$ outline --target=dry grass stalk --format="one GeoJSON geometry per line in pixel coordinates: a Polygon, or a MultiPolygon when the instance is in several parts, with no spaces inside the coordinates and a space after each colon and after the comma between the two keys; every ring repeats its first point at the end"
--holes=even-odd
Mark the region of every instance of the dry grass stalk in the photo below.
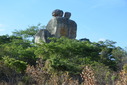
{"type": "Polygon", "coordinates": [[[37,64],[39,65],[34,66],[36,67],[28,65],[27,69],[26,70],[27,75],[31,77],[32,78],[29,82],[29,84],[33,84],[33,83],[37,85],[79,85],[79,84],[78,80],[71,78],[68,73],[59,72],[56,74],[57,73],[52,74],[54,73],[51,74],[43,70],[43,64],[39,63],[37,64]]]}
{"type": "Polygon", "coordinates": [[[97,82],[95,78],[94,73],[90,66],[86,66],[82,72],[81,77],[82,75],[83,81],[84,79],[83,85],[97,85],[97,82]]]}
{"type": "Polygon", "coordinates": [[[127,71],[126,73],[123,69],[119,74],[119,80],[116,81],[116,85],[127,85],[127,71]]]}

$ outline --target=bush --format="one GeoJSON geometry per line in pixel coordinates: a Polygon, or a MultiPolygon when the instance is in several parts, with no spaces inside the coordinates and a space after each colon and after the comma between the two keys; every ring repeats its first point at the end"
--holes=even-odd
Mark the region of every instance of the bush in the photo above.
{"type": "Polygon", "coordinates": [[[107,85],[105,84],[110,85],[114,85],[114,83],[117,78],[117,73],[112,70],[107,66],[104,65],[104,64],[96,62],[95,62],[91,64],[91,66],[94,72],[94,75],[98,83],[98,85],[107,85]]]}
{"type": "MultiPolygon", "coordinates": [[[[21,80],[22,76],[22,75],[18,73],[13,69],[9,67],[11,66],[7,66],[4,62],[0,61],[0,83],[2,83],[2,82],[5,83],[5,82],[11,84],[12,85],[16,85],[17,82],[21,80]]],[[[3,84],[3,85],[4,85],[5,84],[3,84]]]]}
{"type": "Polygon", "coordinates": [[[48,59],[50,65],[49,66],[56,70],[67,71],[69,71],[71,73],[76,73],[81,72],[84,66],[84,64],[89,64],[93,62],[94,61],[98,61],[99,57],[99,51],[98,47],[95,47],[97,46],[89,42],[79,42],[78,40],[74,40],[62,37],[63,38],[58,39],[54,38],[52,38],[50,43],[46,43],[40,44],[39,43],[38,48],[35,52],[36,55],[41,57],[44,61],[47,61],[48,59]]]}
{"type": "Polygon", "coordinates": [[[8,56],[4,57],[3,56],[3,60],[5,64],[11,68],[16,70],[17,72],[24,73],[25,70],[27,66],[27,63],[23,61],[17,60],[13,58],[9,58],[8,56]]]}

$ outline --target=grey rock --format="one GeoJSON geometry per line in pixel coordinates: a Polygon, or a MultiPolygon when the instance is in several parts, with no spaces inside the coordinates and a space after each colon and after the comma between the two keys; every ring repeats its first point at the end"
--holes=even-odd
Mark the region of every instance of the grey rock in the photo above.
{"type": "Polygon", "coordinates": [[[58,9],[57,9],[52,12],[52,16],[57,17],[57,16],[62,17],[63,15],[63,11],[58,9]]]}
{"type": "Polygon", "coordinates": [[[56,11],[55,9],[52,13],[53,18],[49,21],[46,27],[46,29],[41,29],[37,34],[36,32],[35,39],[35,43],[40,43],[40,39],[41,40],[45,42],[50,42],[50,40],[48,40],[48,37],[54,37],[58,38],[63,37],[61,36],[67,37],[71,39],[75,39],[77,34],[77,26],[76,22],[68,18],[72,17],[71,16],[71,13],[69,12],[65,12],[64,18],[63,16],[62,18],[63,14],[63,11],[58,9],[56,11]]]}
{"type": "Polygon", "coordinates": [[[69,35],[68,21],[68,20],[62,17],[53,17],[49,22],[46,27],[46,28],[51,34],[52,35],[57,38],[60,38],[62,36],[68,37],[69,36],[68,33],[69,35]]]}
{"type": "Polygon", "coordinates": [[[76,22],[67,18],[61,17],[55,17],[51,19],[47,25],[46,28],[51,34],[52,35],[53,35],[57,38],[61,38],[59,37],[63,36],[67,37],[71,39],[75,39],[76,37],[77,28],[77,24],[75,23],[76,22]]]}
{"type": "MultiPolygon", "coordinates": [[[[63,36],[67,37],[71,39],[75,39],[76,38],[77,26],[76,22],[72,20],[68,19],[71,17],[71,13],[69,12],[65,12],[65,13],[64,17],[53,17],[49,22],[46,27],[46,28],[51,34],[52,35],[57,38],[61,38],[59,37],[63,36]]],[[[58,12],[60,15],[61,10],[55,10],[52,12],[57,14],[58,12]]]]}
{"type": "Polygon", "coordinates": [[[69,34],[68,38],[73,39],[75,39],[77,35],[77,25],[75,21],[71,20],[70,19],[68,23],[69,23],[68,29],[69,27],[69,34]]]}
{"type": "Polygon", "coordinates": [[[69,19],[71,17],[71,13],[69,12],[65,12],[64,17],[69,19]]]}
{"type": "Polygon", "coordinates": [[[44,29],[42,29],[38,31],[35,35],[34,39],[35,43],[40,43],[42,41],[48,43],[51,41],[47,38],[50,37],[52,37],[48,30],[44,29]]]}
{"type": "Polygon", "coordinates": [[[90,42],[90,40],[86,38],[81,38],[83,39],[79,39],[79,41],[85,41],[83,42],[87,41],[90,42]]]}

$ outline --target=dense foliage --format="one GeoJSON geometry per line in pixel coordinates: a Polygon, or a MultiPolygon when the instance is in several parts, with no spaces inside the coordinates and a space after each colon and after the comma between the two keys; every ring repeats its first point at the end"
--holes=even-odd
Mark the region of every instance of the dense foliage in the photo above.
{"type": "MultiPolygon", "coordinates": [[[[35,33],[39,30],[41,26],[40,25],[36,26],[32,26],[26,29],[27,30],[22,30],[13,32],[13,35],[9,36],[10,35],[4,35],[0,36],[0,62],[2,62],[7,68],[12,69],[18,74],[20,73],[25,76],[26,69],[31,68],[27,66],[35,66],[35,67],[39,64],[37,63],[38,59],[39,61],[41,60],[42,67],[38,67],[38,69],[41,68],[41,70],[51,74],[53,73],[57,74],[60,72],[64,73],[66,72],[70,74],[68,75],[80,75],[83,70],[86,66],[91,66],[94,68],[96,79],[100,72],[103,75],[99,76],[104,78],[107,84],[107,80],[108,81],[116,78],[116,76],[111,76],[111,73],[114,72],[120,71],[124,65],[126,62],[127,52],[123,49],[121,47],[117,47],[116,48],[115,43],[117,43],[109,40],[96,42],[84,41],[82,41],[74,39],[69,39],[64,37],[58,38],[60,39],[54,38],[50,38],[51,42],[50,43],[46,43],[42,42],[42,44],[39,44],[33,43],[29,37],[33,37],[35,33]],[[103,71],[104,73],[101,72],[103,71]]],[[[0,71],[3,67],[2,64],[1,66],[0,64],[0,71]]],[[[0,75],[2,75],[1,72],[0,75]]]]}

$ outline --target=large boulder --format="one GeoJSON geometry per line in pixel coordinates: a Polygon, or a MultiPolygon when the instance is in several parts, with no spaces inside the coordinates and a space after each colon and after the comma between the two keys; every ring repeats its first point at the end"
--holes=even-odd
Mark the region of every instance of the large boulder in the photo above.
{"type": "Polygon", "coordinates": [[[44,29],[42,29],[38,31],[35,35],[34,39],[35,43],[40,43],[41,41],[46,42],[47,42],[47,43],[51,41],[47,38],[52,37],[48,30],[44,29]]]}
{"type": "Polygon", "coordinates": [[[69,12],[65,12],[64,17],[68,19],[71,17],[71,13],[69,12]]]}
{"type": "Polygon", "coordinates": [[[46,28],[51,34],[52,35],[57,38],[60,38],[62,36],[68,37],[69,35],[69,27],[68,29],[69,25],[68,27],[69,23],[68,25],[68,20],[64,19],[66,18],[60,17],[53,17],[49,22],[46,27],[46,28]]]}
{"type": "MultiPolygon", "coordinates": [[[[49,22],[46,27],[46,29],[52,34],[50,35],[54,35],[57,39],[58,38],[62,36],[63,36],[67,37],[71,39],[75,39],[76,38],[77,26],[76,22],[72,20],[68,19],[71,17],[71,13],[69,12],[65,12],[65,13],[64,17],[60,17],[59,15],[59,17],[53,16],[53,17],[49,22]]],[[[54,13],[59,14],[57,12],[59,11],[57,10],[58,11],[54,13]]]]}
{"type": "Polygon", "coordinates": [[[46,27],[46,29],[41,29],[35,36],[35,43],[39,43],[40,41],[41,40],[45,42],[50,42],[48,39],[48,37],[54,37],[58,38],[63,37],[61,36],[67,37],[71,39],[75,39],[77,34],[76,35],[77,31],[77,26],[76,22],[70,19],[71,15],[71,13],[69,12],[65,12],[64,17],[63,16],[63,11],[58,9],[57,9],[53,11],[52,14],[53,18],[49,21],[46,27]]]}
{"type": "Polygon", "coordinates": [[[75,21],[71,20],[68,21],[69,25],[68,27],[69,29],[69,34],[68,38],[73,39],[75,39],[77,35],[77,25],[75,21]]]}
{"type": "Polygon", "coordinates": [[[62,17],[63,15],[63,11],[61,10],[57,9],[52,12],[52,16],[57,17],[62,17]]]}

